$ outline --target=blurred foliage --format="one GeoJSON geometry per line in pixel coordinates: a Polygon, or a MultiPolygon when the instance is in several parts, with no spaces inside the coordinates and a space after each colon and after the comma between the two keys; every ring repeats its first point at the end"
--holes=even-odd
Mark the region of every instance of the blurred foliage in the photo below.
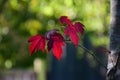
{"type": "Polygon", "coordinates": [[[29,52],[27,40],[29,37],[38,33],[44,35],[46,31],[50,30],[55,28],[60,29],[59,23],[58,20],[60,16],[65,15],[69,16],[73,21],[78,21],[82,22],[85,26],[86,34],[89,35],[90,38],[94,46],[104,45],[108,45],[109,41],[108,32],[109,34],[109,17],[110,19],[109,10],[109,0],[0,0],[0,65],[1,69],[4,68],[11,69],[9,68],[20,67],[25,67],[32,66],[34,58],[37,57],[45,58],[46,57],[45,54],[42,54],[41,51],[37,53],[31,57],[29,56],[29,52]]]}

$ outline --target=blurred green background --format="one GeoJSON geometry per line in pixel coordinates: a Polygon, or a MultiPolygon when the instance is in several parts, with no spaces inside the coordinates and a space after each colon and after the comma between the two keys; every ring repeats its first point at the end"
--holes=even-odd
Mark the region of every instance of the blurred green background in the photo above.
{"type": "MultiPolygon", "coordinates": [[[[0,69],[1,71],[5,70],[18,69],[27,69],[34,70],[36,59],[39,63],[39,60],[43,62],[40,63],[44,63],[44,68],[48,68],[47,67],[49,60],[48,56],[47,56],[40,51],[30,56],[29,51],[29,45],[27,42],[28,38],[39,33],[40,34],[45,35],[45,32],[55,28],[60,29],[59,21],[58,21],[60,16],[68,16],[74,23],[74,21],[78,21],[82,22],[85,26],[85,35],[90,41],[92,46],[92,50],[95,51],[100,47],[108,47],[109,41],[109,27],[110,11],[109,9],[110,5],[110,0],[0,0],[0,69]]],[[[77,58],[81,60],[83,50],[78,48],[77,58]]],[[[43,79],[45,76],[46,69],[43,69],[43,79]]],[[[86,38],[84,39],[79,41],[82,43],[88,43],[82,41],[85,40],[87,41],[86,38]]],[[[90,58],[90,55],[88,55],[88,58],[90,58]]]]}

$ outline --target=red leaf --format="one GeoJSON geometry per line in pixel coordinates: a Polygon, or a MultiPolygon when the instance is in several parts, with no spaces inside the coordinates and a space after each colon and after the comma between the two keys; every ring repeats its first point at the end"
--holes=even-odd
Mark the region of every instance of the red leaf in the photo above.
{"type": "Polygon", "coordinates": [[[67,16],[61,16],[59,20],[61,25],[64,24],[64,23],[69,25],[70,27],[72,25],[72,21],[71,23],[70,18],[69,20],[67,16]]]}
{"type": "Polygon", "coordinates": [[[63,53],[62,49],[62,45],[63,46],[66,44],[62,41],[54,41],[52,51],[53,51],[53,55],[60,61],[62,53],[63,53]]]}
{"type": "Polygon", "coordinates": [[[49,40],[47,46],[48,44],[48,50],[49,52],[52,48],[53,54],[59,61],[61,58],[61,56],[63,51],[62,50],[62,46],[65,46],[64,37],[63,39],[62,35],[56,32],[57,33],[52,34],[52,35],[49,40]]]}
{"type": "Polygon", "coordinates": [[[79,38],[78,33],[83,34],[84,32],[84,25],[83,24],[79,22],[75,22],[74,26],[69,18],[68,20],[68,17],[66,16],[61,16],[60,18],[60,22],[61,24],[66,23],[69,25],[65,28],[65,30],[64,34],[67,35],[71,36],[70,37],[71,42],[72,41],[75,46],[77,46],[79,41],[79,38]]]}
{"type": "Polygon", "coordinates": [[[39,49],[43,50],[41,51],[44,52],[45,46],[45,38],[38,34],[39,35],[33,36],[27,41],[31,43],[30,46],[30,52],[31,56],[35,51],[36,53],[39,49]]]}
{"type": "Polygon", "coordinates": [[[79,41],[79,38],[76,31],[75,27],[66,27],[65,30],[64,34],[67,35],[71,36],[70,37],[71,42],[72,41],[75,46],[77,46],[79,41]]]}
{"type": "Polygon", "coordinates": [[[79,22],[75,22],[74,27],[76,28],[77,32],[81,32],[79,33],[84,34],[84,25],[83,24],[79,22]]]}
{"type": "Polygon", "coordinates": [[[54,36],[55,32],[56,34],[58,30],[56,29],[52,29],[54,30],[51,30],[47,32],[46,33],[45,37],[48,39],[50,39],[53,34],[54,36]]]}

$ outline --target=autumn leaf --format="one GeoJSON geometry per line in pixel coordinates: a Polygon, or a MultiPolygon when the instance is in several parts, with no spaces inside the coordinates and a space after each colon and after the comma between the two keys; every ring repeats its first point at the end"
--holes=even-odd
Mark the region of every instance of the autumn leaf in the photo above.
{"type": "Polygon", "coordinates": [[[62,46],[65,46],[65,43],[62,41],[54,41],[52,51],[53,51],[53,55],[60,61],[62,54],[63,53],[62,46]]]}
{"type": "Polygon", "coordinates": [[[81,33],[83,36],[84,32],[84,25],[83,24],[79,22],[75,22],[74,26],[77,32],[81,33]]]}
{"type": "Polygon", "coordinates": [[[70,40],[73,42],[75,46],[77,46],[79,41],[79,38],[76,31],[75,27],[67,26],[65,29],[64,35],[66,36],[69,35],[70,36],[70,40]]]}
{"type": "Polygon", "coordinates": [[[41,51],[44,52],[45,46],[45,39],[46,41],[45,37],[42,37],[42,36],[38,34],[39,35],[33,36],[27,41],[30,43],[31,43],[30,46],[30,55],[32,55],[35,51],[36,53],[39,49],[43,50],[41,51]]]}
{"type": "Polygon", "coordinates": [[[65,33],[65,36],[69,35],[70,37],[71,42],[72,41],[75,46],[77,46],[79,41],[79,37],[78,34],[79,32],[82,36],[84,32],[84,25],[83,24],[79,22],[75,22],[74,26],[71,21],[70,22],[70,18],[69,20],[67,16],[61,16],[59,20],[60,22],[60,24],[64,24],[64,23],[68,24],[65,28],[64,35],[65,33]]]}
{"type": "Polygon", "coordinates": [[[53,45],[53,40],[51,40],[52,36],[56,33],[58,32],[56,31],[58,30],[55,29],[51,30],[45,33],[47,34],[45,36],[48,41],[49,39],[48,44],[50,44],[46,46],[48,46],[48,49],[46,50],[50,51],[52,49],[53,45]]]}
{"type": "MultiPolygon", "coordinates": [[[[42,36],[38,34],[39,35],[33,36],[27,41],[30,43],[30,53],[31,55],[39,50],[42,50],[43,53],[45,49],[46,44],[45,46],[46,42],[47,44],[47,51],[50,52],[48,51],[52,50],[54,56],[59,60],[60,60],[63,52],[62,47],[65,46],[65,42],[63,37],[60,33],[56,32],[59,30],[54,29],[49,31],[48,31],[45,36],[45,37],[42,36]]],[[[67,26],[65,28],[64,32],[65,36],[69,35],[70,36],[70,40],[72,41],[75,46],[77,46],[79,41],[79,38],[78,33],[80,33],[82,35],[84,32],[84,26],[83,24],[79,22],[75,22],[73,25],[71,21],[67,16],[61,16],[60,18],[60,22],[61,26],[63,24],[67,24],[67,26]]]]}
{"type": "Polygon", "coordinates": [[[61,16],[59,20],[59,21],[61,25],[64,24],[68,24],[70,27],[72,24],[72,23],[70,19],[69,20],[67,16],[61,16]]]}
{"type": "Polygon", "coordinates": [[[50,30],[50,31],[46,33],[45,37],[42,36],[38,34],[39,35],[33,36],[27,41],[31,43],[30,46],[30,53],[31,55],[36,52],[40,49],[42,50],[43,53],[45,49],[45,44],[47,41],[47,51],[50,52],[48,51],[52,50],[54,56],[59,60],[61,59],[61,56],[63,52],[62,47],[66,45],[65,44],[63,36],[59,33],[56,32],[59,30],[53,29],[54,30],[50,30]]]}
{"type": "Polygon", "coordinates": [[[49,39],[48,43],[47,44],[48,49],[47,47],[48,51],[52,50],[54,56],[59,60],[61,59],[61,56],[63,52],[62,47],[62,46],[66,46],[65,45],[64,39],[60,33],[56,33],[58,32],[56,30],[52,30],[50,31],[46,34],[47,38],[48,39],[49,39]],[[51,34],[52,33],[54,34],[51,34]]]}
{"type": "Polygon", "coordinates": [[[54,30],[51,30],[47,32],[46,33],[45,37],[47,38],[45,39],[50,39],[53,34],[54,36],[55,32],[56,34],[58,30],[56,29],[52,29],[54,30]]]}

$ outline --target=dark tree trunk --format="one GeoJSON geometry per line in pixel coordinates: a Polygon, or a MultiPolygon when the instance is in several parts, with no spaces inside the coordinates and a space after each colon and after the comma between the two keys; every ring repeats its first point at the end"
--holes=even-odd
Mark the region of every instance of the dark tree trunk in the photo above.
{"type": "Polygon", "coordinates": [[[107,79],[110,80],[120,80],[120,79],[118,79],[120,76],[120,75],[119,71],[120,73],[119,69],[120,65],[118,64],[120,63],[118,57],[120,52],[118,51],[120,51],[119,46],[120,48],[120,0],[111,0],[111,2],[110,7],[111,5],[110,12],[111,16],[110,25],[110,48],[111,52],[108,56],[108,68],[107,79]]]}

